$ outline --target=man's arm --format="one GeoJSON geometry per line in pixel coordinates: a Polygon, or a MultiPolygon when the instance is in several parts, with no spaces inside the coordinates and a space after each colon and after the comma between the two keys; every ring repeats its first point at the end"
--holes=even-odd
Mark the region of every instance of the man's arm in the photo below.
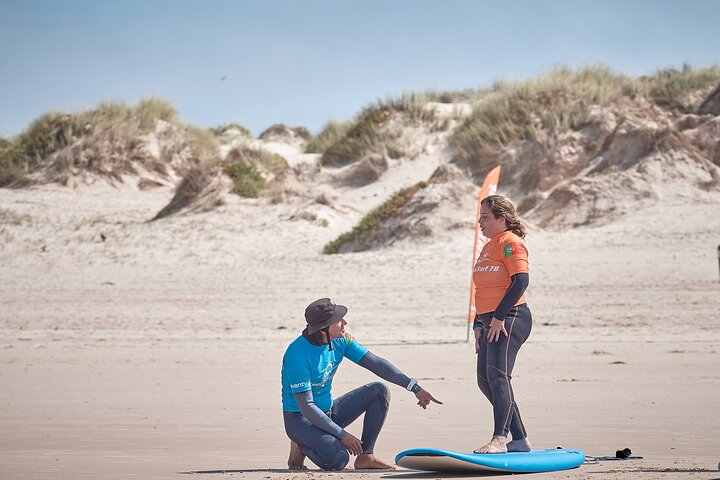
{"type": "Polygon", "coordinates": [[[314,403],[311,389],[306,391],[293,394],[303,416],[306,418],[315,426],[339,439],[345,437],[348,433],[338,425],[314,403]]]}
{"type": "Polygon", "coordinates": [[[338,438],[351,454],[356,455],[363,453],[362,442],[358,438],[347,432],[338,425],[326,414],[320,410],[314,402],[311,390],[306,391],[293,394],[297,402],[303,416],[309,420],[314,426],[338,438]]]}
{"type": "Polygon", "coordinates": [[[375,355],[368,351],[363,357],[358,364],[369,370],[381,378],[413,392],[418,400],[418,405],[424,409],[432,402],[443,404],[436,399],[428,392],[420,387],[419,383],[414,378],[410,378],[388,361],[375,355]]]}
{"type": "Polygon", "coordinates": [[[369,370],[376,375],[381,378],[397,385],[403,388],[407,388],[411,381],[411,378],[406,375],[391,363],[384,359],[373,354],[372,352],[368,351],[363,357],[358,364],[363,367],[369,370]]]}

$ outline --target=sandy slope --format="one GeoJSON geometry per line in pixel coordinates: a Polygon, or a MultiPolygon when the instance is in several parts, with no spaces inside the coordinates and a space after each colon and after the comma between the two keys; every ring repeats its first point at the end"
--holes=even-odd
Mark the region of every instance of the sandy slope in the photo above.
{"type": "MultiPolygon", "coordinates": [[[[475,386],[474,353],[465,340],[472,230],[457,231],[453,236],[400,243],[382,251],[330,256],[319,255],[322,245],[348,228],[383,195],[417,179],[399,168],[383,183],[351,192],[339,190],[336,208],[328,210],[329,227],[307,220],[289,220],[301,205],[275,205],[231,198],[228,204],[211,213],[172,217],[153,223],[144,223],[172,198],[169,189],[141,193],[132,188],[84,187],[78,190],[49,186],[27,190],[0,189],[0,462],[3,478],[188,478],[180,472],[199,471],[200,478],[439,478],[406,472],[293,473],[282,471],[289,448],[280,417],[279,368],[284,347],[300,332],[305,304],[324,295],[350,306],[350,328],[361,342],[420,380],[446,405],[421,412],[406,391],[393,387],[393,405],[376,453],[390,460],[403,449],[426,445],[468,451],[486,442],[492,428],[490,409],[475,386]]],[[[628,446],[645,460],[587,465],[573,471],[526,478],[718,478],[720,410],[720,290],[716,249],[720,239],[718,204],[660,204],[601,227],[556,233],[534,229],[528,240],[532,272],[528,300],[535,317],[534,330],[518,361],[513,381],[534,446],[579,448],[591,455],[608,455],[628,446]]],[[[342,368],[335,383],[338,394],[372,377],[350,363],[342,368]]]]}

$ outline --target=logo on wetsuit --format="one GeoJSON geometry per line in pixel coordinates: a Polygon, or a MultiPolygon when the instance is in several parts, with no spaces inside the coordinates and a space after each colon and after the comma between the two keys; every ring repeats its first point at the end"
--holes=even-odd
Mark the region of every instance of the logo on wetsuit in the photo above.
{"type": "Polygon", "coordinates": [[[322,373],[322,378],[317,382],[313,383],[309,381],[301,382],[289,385],[293,389],[305,387],[322,387],[333,377],[336,370],[334,362],[329,362],[322,373]]]}
{"type": "Polygon", "coordinates": [[[517,248],[520,245],[512,243],[507,243],[503,249],[503,254],[505,258],[507,258],[511,256],[516,252],[517,248]]]}
{"type": "Polygon", "coordinates": [[[498,272],[500,267],[491,265],[489,266],[481,267],[477,267],[472,270],[475,272],[498,272]]]}
{"type": "Polygon", "coordinates": [[[334,366],[333,362],[329,362],[329,363],[325,369],[322,373],[322,380],[318,383],[312,385],[314,386],[323,386],[334,374],[334,366]]]}
{"type": "Polygon", "coordinates": [[[473,272],[495,272],[499,271],[500,266],[493,266],[493,265],[482,267],[478,265],[489,259],[489,253],[483,253],[478,259],[473,269],[473,272]]]}

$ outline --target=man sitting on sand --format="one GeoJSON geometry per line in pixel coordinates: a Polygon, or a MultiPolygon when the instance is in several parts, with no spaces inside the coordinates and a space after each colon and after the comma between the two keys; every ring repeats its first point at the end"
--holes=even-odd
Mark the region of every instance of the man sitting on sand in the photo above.
{"type": "Polygon", "coordinates": [[[291,469],[305,469],[304,460],[306,456],[323,470],[341,470],[348,464],[351,454],[357,456],[354,465],[355,469],[393,469],[392,465],[373,455],[375,443],[384,423],[389,406],[390,393],[382,382],[374,382],[360,387],[334,400],[331,394],[332,380],[343,358],[347,358],[386,380],[414,393],[423,410],[432,402],[442,404],[429,393],[422,389],[415,379],[411,379],[389,362],[371,353],[345,331],[347,307],[333,303],[329,298],[322,298],[310,304],[305,311],[307,326],[299,337],[289,345],[283,357],[282,370],[282,396],[285,430],[292,443],[287,466],[291,469]],[[365,413],[361,440],[343,429],[365,413]]]}

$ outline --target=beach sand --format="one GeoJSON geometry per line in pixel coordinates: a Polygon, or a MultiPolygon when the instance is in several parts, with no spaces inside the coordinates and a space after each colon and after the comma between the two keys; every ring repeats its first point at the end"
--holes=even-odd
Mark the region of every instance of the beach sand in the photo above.
{"type": "MultiPolygon", "coordinates": [[[[430,447],[470,451],[488,441],[492,430],[491,408],[475,384],[475,354],[465,339],[473,230],[442,238],[400,242],[383,250],[330,256],[320,254],[323,245],[356,222],[359,211],[334,218],[328,228],[306,221],[290,221],[291,207],[237,199],[213,212],[178,216],[146,223],[173,196],[169,188],[146,192],[98,185],[75,190],[53,185],[21,190],[0,189],[0,461],[2,479],[188,479],[454,478],[405,470],[320,472],[307,460],[310,472],[285,471],[289,445],[283,429],[280,399],[280,360],[287,345],[303,329],[303,310],[311,300],[326,296],[349,307],[348,328],[360,342],[413,377],[445,404],[421,410],[407,391],[391,385],[392,406],[375,453],[388,461],[405,448],[430,447]]],[[[605,226],[556,232],[532,228],[529,238],[531,285],[526,298],[535,318],[532,336],[520,352],[513,377],[514,389],[534,448],[578,448],[590,456],[605,456],[627,447],[642,460],[605,461],[562,472],[526,475],[522,478],[593,479],[720,478],[720,287],[716,249],[720,240],[718,204],[686,204],[681,198],[644,209],[605,226]]],[[[367,371],[347,361],[336,376],[335,396],[374,379],[367,371]]],[[[362,427],[356,422],[348,431],[359,436],[362,427]]]]}

